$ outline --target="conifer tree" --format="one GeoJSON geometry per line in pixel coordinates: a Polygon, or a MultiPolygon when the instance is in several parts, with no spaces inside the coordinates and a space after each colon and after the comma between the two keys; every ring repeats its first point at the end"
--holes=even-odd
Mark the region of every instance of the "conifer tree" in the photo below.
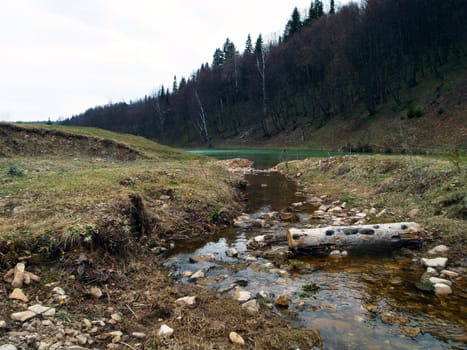
{"type": "Polygon", "coordinates": [[[254,52],[251,38],[250,34],[248,34],[247,39],[245,45],[245,49],[244,54],[252,54],[254,52]]]}
{"type": "Polygon", "coordinates": [[[302,22],[300,18],[300,14],[297,8],[298,7],[295,7],[292,14],[291,18],[288,22],[285,29],[284,34],[284,39],[286,39],[294,34],[299,31],[299,30],[302,26],[302,22]]]}
{"type": "Polygon", "coordinates": [[[219,48],[217,48],[213,56],[213,61],[212,66],[216,67],[217,66],[222,66],[224,62],[225,58],[224,51],[219,48]]]}
{"type": "Polygon", "coordinates": [[[332,0],[330,2],[330,9],[329,14],[334,14],[335,12],[335,2],[336,1],[332,0]]]}

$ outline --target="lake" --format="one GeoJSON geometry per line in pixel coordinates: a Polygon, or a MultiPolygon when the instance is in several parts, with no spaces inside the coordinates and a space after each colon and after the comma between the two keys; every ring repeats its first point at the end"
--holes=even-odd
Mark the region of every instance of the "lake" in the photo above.
{"type": "Polygon", "coordinates": [[[283,148],[265,149],[261,148],[235,149],[218,148],[212,149],[196,149],[190,148],[184,150],[192,153],[204,155],[222,160],[236,158],[245,158],[253,161],[256,168],[268,168],[278,163],[286,161],[298,160],[310,157],[327,157],[335,155],[341,155],[345,153],[341,152],[337,152],[319,151],[307,149],[291,149],[283,148]]]}

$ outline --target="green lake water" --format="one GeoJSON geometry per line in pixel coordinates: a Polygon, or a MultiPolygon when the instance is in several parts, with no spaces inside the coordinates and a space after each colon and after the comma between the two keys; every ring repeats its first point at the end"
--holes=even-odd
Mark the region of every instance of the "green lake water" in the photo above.
{"type": "Polygon", "coordinates": [[[183,149],[186,151],[211,157],[222,160],[236,158],[245,158],[251,160],[255,163],[255,167],[260,168],[267,168],[284,161],[298,160],[310,157],[326,157],[334,155],[342,155],[342,152],[337,152],[319,151],[307,149],[289,149],[285,148],[263,149],[254,148],[244,149],[183,149]]]}

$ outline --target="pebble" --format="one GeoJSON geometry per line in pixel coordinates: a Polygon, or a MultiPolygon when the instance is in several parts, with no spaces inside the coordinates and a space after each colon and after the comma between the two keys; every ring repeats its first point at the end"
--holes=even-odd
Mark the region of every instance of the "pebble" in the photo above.
{"type": "Polygon", "coordinates": [[[187,278],[191,277],[193,274],[193,272],[188,270],[184,271],[183,270],[182,277],[187,278]]]}
{"type": "Polygon", "coordinates": [[[174,330],[170,327],[164,324],[160,327],[158,334],[161,337],[169,337],[173,334],[174,330]]]}
{"type": "Polygon", "coordinates": [[[198,270],[198,271],[193,274],[192,274],[190,278],[193,280],[198,280],[196,279],[204,278],[205,275],[203,271],[202,270],[198,270]]]}
{"type": "Polygon", "coordinates": [[[235,248],[230,248],[226,250],[225,253],[228,257],[234,257],[238,256],[239,253],[237,249],[235,248]]]}
{"type": "Polygon", "coordinates": [[[28,320],[36,316],[37,315],[35,312],[28,310],[29,311],[24,311],[12,313],[10,316],[10,318],[14,321],[18,321],[23,322],[28,320]]]}
{"type": "Polygon", "coordinates": [[[433,255],[447,253],[449,251],[449,247],[448,247],[445,245],[439,245],[435,247],[428,251],[428,253],[433,255]]]}
{"type": "Polygon", "coordinates": [[[439,283],[444,284],[450,286],[452,286],[452,282],[448,280],[440,278],[434,277],[430,277],[429,280],[431,283],[435,284],[439,283]]]}
{"type": "Polygon", "coordinates": [[[116,321],[117,322],[121,322],[123,319],[122,315],[118,313],[114,313],[112,314],[111,315],[111,319],[116,321]]]}
{"type": "Polygon", "coordinates": [[[251,314],[257,313],[259,310],[259,306],[255,298],[254,300],[250,300],[241,305],[241,307],[251,314]]]}
{"type": "Polygon", "coordinates": [[[206,254],[202,255],[196,256],[191,256],[189,259],[190,262],[193,263],[206,262],[210,262],[214,260],[215,258],[216,257],[212,254],[206,254]]]}
{"type": "Polygon", "coordinates": [[[428,267],[426,271],[427,274],[436,275],[438,274],[437,270],[431,267],[428,267]]]}
{"type": "Polygon", "coordinates": [[[28,298],[20,288],[16,288],[10,293],[9,298],[9,299],[13,299],[22,301],[22,302],[26,303],[29,301],[28,298]]]}
{"type": "Polygon", "coordinates": [[[45,316],[54,316],[56,311],[55,308],[44,306],[40,304],[36,304],[29,307],[28,306],[28,310],[33,312],[37,314],[42,314],[45,316]]]}
{"type": "Polygon", "coordinates": [[[288,307],[290,302],[290,300],[289,296],[285,295],[280,295],[276,298],[275,303],[278,306],[284,307],[288,307]]]}
{"type": "Polygon", "coordinates": [[[235,344],[240,345],[244,345],[245,343],[244,339],[237,333],[235,332],[230,332],[229,337],[230,341],[235,344]]]}
{"type": "Polygon", "coordinates": [[[179,299],[175,300],[175,303],[180,304],[184,304],[190,306],[194,305],[196,302],[196,296],[185,296],[187,297],[177,298],[179,299]]]}
{"type": "Polygon", "coordinates": [[[448,259],[449,258],[442,257],[438,257],[433,259],[423,258],[421,259],[423,264],[427,267],[439,268],[443,268],[446,266],[448,259]]]}
{"type": "Polygon", "coordinates": [[[6,328],[7,325],[5,320],[0,320],[0,329],[6,328]]]}
{"type": "Polygon", "coordinates": [[[451,278],[455,278],[459,276],[460,275],[456,272],[448,270],[443,270],[442,269],[441,274],[451,278]]]}
{"type": "Polygon", "coordinates": [[[77,335],[76,338],[78,342],[78,344],[83,345],[85,345],[88,341],[87,337],[83,335],[77,335]]]}
{"type": "Polygon", "coordinates": [[[103,294],[102,290],[98,287],[92,287],[89,292],[90,295],[97,299],[101,298],[103,295],[103,294]]]}
{"type": "Polygon", "coordinates": [[[65,291],[60,287],[56,286],[58,287],[54,287],[52,290],[52,292],[59,295],[64,296],[66,295],[65,291]]]}
{"type": "Polygon", "coordinates": [[[401,326],[400,327],[401,331],[406,335],[410,337],[416,337],[420,333],[420,329],[419,327],[401,326]]]}
{"type": "Polygon", "coordinates": [[[238,287],[236,287],[234,292],[233,299],[241,302],[243,301],[247,301],[252,298],[252,294],[248,291],[246,291],[238,287]]]}
{"type": "Polygon", "coordinates": [[[136,338],[141,339],[142,339],[146,338],[146,334],[142,332],[133,332],[131,335],[136,338]]]}
{"type": "Polygon", "coordinates": [[[435,285],[434,283],[434,288],[435,294],[440,295],[447,295],[452,293],[452,290],[450,286],[443,283],[436,283],[435,285]]]}

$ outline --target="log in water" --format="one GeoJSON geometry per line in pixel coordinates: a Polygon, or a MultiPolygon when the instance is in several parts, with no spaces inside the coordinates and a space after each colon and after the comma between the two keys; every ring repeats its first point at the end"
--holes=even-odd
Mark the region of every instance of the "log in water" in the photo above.
{"type": "Polygon", "coordinates": [[[347,250],[357,247],[370,250],[374,247],[390,246],[391,247],[407,247],[420,246],[422,242],[419,233],[421,230],[419,224],[412,222],[403,222],[401,223],[395,223],[368,225],[350,226],[330,226],[321,228],[307,229],[289,228],[287,235],[288,245],[291,250],[327,251],[335,249],[343,249],[347,250]]]}

